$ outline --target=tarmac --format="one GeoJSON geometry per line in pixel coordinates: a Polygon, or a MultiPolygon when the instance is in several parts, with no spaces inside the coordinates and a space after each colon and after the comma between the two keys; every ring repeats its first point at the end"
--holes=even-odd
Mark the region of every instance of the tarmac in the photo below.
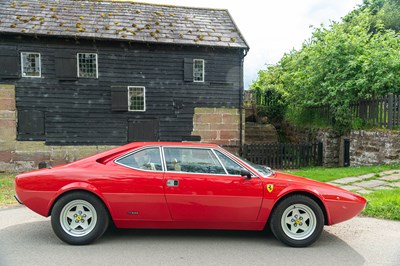
{"type": "Polygon", "coordinates": [[[334,185],[359,194],[367,194],[379,190],[388,190],[398,188],[400,188],[400,170],[390,170],[377,173],[371,173],[359,176],[354,176],[341,178],[327,183],[334,185]]]}

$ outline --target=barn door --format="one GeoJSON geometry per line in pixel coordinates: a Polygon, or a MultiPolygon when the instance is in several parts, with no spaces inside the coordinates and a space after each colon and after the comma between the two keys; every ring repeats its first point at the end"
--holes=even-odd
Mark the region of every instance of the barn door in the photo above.
{"type": "Polygon", "coordinates": [[[129,120],[128,123],[128,142],[137,141],[158,141],[159,139],[159,123],[158,119],[152,119],[150,120],[129,120]]]}

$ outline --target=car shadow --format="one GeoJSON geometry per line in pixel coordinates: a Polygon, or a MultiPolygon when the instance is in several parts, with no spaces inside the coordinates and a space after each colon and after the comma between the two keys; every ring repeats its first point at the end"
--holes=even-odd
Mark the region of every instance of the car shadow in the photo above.
{"type": "Polygon", "coordinates": [[[100,239],[91,245],[83,246],[71,246],[60,241],[53,232],[49,221],[44,221],[16,225],[0,230],[0,265],[17,264],[21,265],[28,260],[31,264],[52,265],[58,258],[84,255],[84,259],[91,263],[97,262],[104,265],[111,258],[118,258],[119,263],[124,265],[136,263],[142,264],[146,261],[153,264],[162,264],[164,260],[172,261],[174,265],[181,264],[197,264],[204,260],[205,264],[227,264],[236,265],[240,262],[256,265],[300,263],[306,265],[310,265],[311,261],[319,261],[321,257],[327,262],[331,261],[338,265],[362,265],[366,262],[360,254],[345,242],[336,236],[324,231],[318,241],[308,248],[291,248],[284,245],[267,232],[250,231],[196,230],[122,229],[110,228],[100,239]]]}

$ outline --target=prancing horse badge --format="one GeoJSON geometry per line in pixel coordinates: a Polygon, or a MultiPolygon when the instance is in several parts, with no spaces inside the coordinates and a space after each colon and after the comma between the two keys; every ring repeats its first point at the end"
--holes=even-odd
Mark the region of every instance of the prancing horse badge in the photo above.
{"type": "Polygon", "coordinates": [[[274,185],[272,184],[267,184],[266,189],[267,187],[267,191],[271,193],[273,191],[274,187],[274,185]]]}

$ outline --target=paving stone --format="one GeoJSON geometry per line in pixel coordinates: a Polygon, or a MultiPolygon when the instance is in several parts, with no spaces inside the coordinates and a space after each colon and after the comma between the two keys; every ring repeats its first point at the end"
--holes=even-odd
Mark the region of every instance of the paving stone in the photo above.
{"type": "Polygon", "coordinates": [[[387,185],[390,183],[380,180],[368,180],[370,181],[365,181],[357,183],[357,186],[365,188],[375,188],[381,186],[387,185]]]}
{"type": "Polygon", "coordinates": [[[400,174],[394,174],[392,175],[384,176],[378,179],[381,180],[392,181],[396,180],[400,180],[400,174]]]}
{"type": "Polygon", "coordinates": [[[387,186],[379,186],[372,189],[377,190],[389,190],[393,189],[393,187],[387,186]]]}
{"type": "Polygon", "coordinates": [[[362,176],[357,176],[357,177],[359,180],[364,179],[370,178],[375,176],[377,174],[373,173],[368,173],[370,174],[360,175],[362,176]]]}
{"type": "Polygon", "coordinates": [[[397,182],[393,183],[389,183],[389,185],[393,187],[400,188],[400,182],[397,182]]]}
{"type": "Polygon", "coordinates": [[[360,187],[351,185],[346,185],[348,186],[341,186],[341,188],[342,188],[349,191],[353,191],[360,190],[360,187]]]}
{"type": "Polygon", "coordinates": [[[346,177],[344,178],[338,179],[331,182],[333,182],[339,184],[346,184],[355,182],[361,180],[357,177],[346,177]]]}
{"type": "Polygon", "coordinates": [[[362,194],[368,194],[374,191],[371,190],[361,189],[359,190],[354,191],[355,193],[362,194]]]}
{"type": "Polygon", "coordinates": [[[389,171],[385,171],[381,173],[381,175],[385,175],[398,174],[400,173],[400,170],[387,170],[389,171]]]}

